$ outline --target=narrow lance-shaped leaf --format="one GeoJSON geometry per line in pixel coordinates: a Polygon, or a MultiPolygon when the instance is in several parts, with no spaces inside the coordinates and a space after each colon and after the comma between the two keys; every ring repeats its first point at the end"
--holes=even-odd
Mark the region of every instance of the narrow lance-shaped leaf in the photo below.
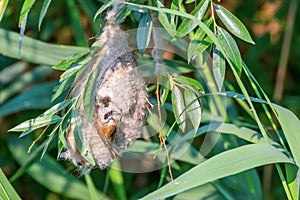
{"type": "Polygon", "coordinates": [[[213,69],[213,73],[216,83],[217,86],[219,91],[221,91],[223,84],[225,76],[225,68],[226,66],[225,59],[221,52],[217,49],[215,45],[213,45],[213,66],[212,64],[213,69]]]}
{"type": "Polygon", "coordinates": [[[221,20],[229,31],[236,36],[241,39],[247,42],[254,44],[254,42],[251,37],[247,29],[244,25],[239,19],[226,9],[220,5],[216,5],[215,8],[216,8],[216,12],[221,20]]]}
{"type": "Polygon", "coordinates": [[[1,168],[0,169],[0,195],[1,199],[3,198],[4,200],[6,199],[11,200],[9,199],[20,200],[22,199],[20,198],[10,182],[6,177],[1,168]]]}
{"type": "MultiPolygon", "coordinates": [[[[176,34],[177,37],[182,37],[184,36],[193,30],[198,24],[192,20],[187,18],[184,18],[182,22],[178,28],[176,34]]],[[[205,14],[208,8],[210,1],[208,0],[202,0],[190,14],[195,16],[200,20],[201,20],[205,14]]]]}
{"type": "Polygon", "coordinates": [[[36,118],[28,120],[9,130],[10,131],[15,131],[17,132],[29,130],[34,130],[45,126],[51,124],[58,122],[61,118],[59,116],[55,115],[51,116],[47,115],[36,118]]]}
{"type": "MultiPolygon", "coordinates": [[[[167,15],[165,12],[159,12],[158,15],[158,19],[162,25],[171,36],[175,36],[176,34],[176,26],[175,24],[171,24],[167,15]]],[[[164,6],[160,1],[156,1],[158,5],[159,8],[163,8],[164,6]]]]}
{"type": "Polygon", "coordinates": [[[42,22],[44,18],[50,4],[52,0],[44,0],[42,7],[42,11],[41,9],[38,25],[38,29],[40,30],[42,22]]]}
{"type": "Polygon", "coordinates": [[[88,120],[91,121],[93,116],[95,105],[95,92],[97,83],[96,80],[98,76],[100,69],[101,68],[96,66],[98,66],[99,62],[96,61],[93,67],[93,69],[91,73],[88,78],[88,80],[86,83],[86,85],[84,91],[84,95],[83,100],[84,108],[86,112],[88,115],[88,120]]]}
{"type": "Polygon", "coordinates": [[[218,37],[220,44],[223,48],[224,52],[229,60],[227,61],[229,62],[233,65],[235,70],[238,74],[239,75],[241,75],[242,69],[242,60],[238,47],[236,43],[229,33],[221,27],[217,26],[218,36],[218,37]]]}
{"type": "Polygon", "coordinates": [[[87,141],[86,134],[84,129],[84,125],[81,117],[79,111],[78,111],[74,109],[72,111],[72,117],[71,121],[72,127],[73,132],[76,145],[77,148],[80,153],[90,164],[94,166],[95,165],[95,161],[89,151],[88,153],[86,148],[87,146],[87,141]]]}
{"type": "Polygon", "coordinates": [[[185,127],[186,121],[185,123],[186,118],[186,114],[184,110],[185,107],[183,98],[182,94],[180,90],[177,86],[174,86],[172,91],[171,98],[173,111],[176,121],[180,128],[184,133],[185,129],[185,127]]]}
{"type": "Polygon", "coordinates": [[[0,22],[1,22],[7,7],[9,0],[2,0],[0,3],[0,22]]]}
{"type": "Polygon", "coordinates": [[[203,92],[204,90],[203,85],[202,87],[201,83],[196,80],[195,79],[183,76],[174,76],[173,80],[183,85],[192,89],[197,92],[203,92]]]}
{"type": "Polygon", "coordinates": [[[149,199],[164,199],[179,193],[198,186],[211,182],[215,180],[235,174],[250,169],[260,166],[273,163],[293,163],[293,161],[291,160],[279,150],[272,146],[268,144],[250,144],[230,150],[226,151],[215,156],[199,164],[195,167],[180,176],[173,181],[167,184],[161,188],[140,199],[146,200],[149,199]]]}
{"type": "Polygon", "coordinates": [[[147,13],[143,14],[142,15],[141,19],[140,19],[137,31],[136,35],[137,34],[136,38],[137,42],[137,46],[141,54],[143,55],[150,41],[152,29],[152,24],[151,15],[149,11],[147,13]]]}
{"type": "Polygon", "coordinates": [[[300,168],[300,120],[289,110],[278,105],[274,104],[273,105],[278,115],[278,119],[283,131],[285,137],[288,143],[295,161],[297,166],[300,168]]]}
{"type": "Polygon", "coordinates": [[[22,44],[23,37],[25,32],[26,25],[29,12],[30,11],[32,7],[35,2],[35,0],[25,0],[22,6],[22,7],[19,19],[20,34],[19,43],[18,52],[18,56],[16,57],[20,58],[21,54],[22,44]]]}
{"type": "Polygon", "coordinates": [[[115,2],[112,0],[113,1],[109,1],[105,4],[104,4],[99,8],[94,16],[94,22],[98,16],[109,7],[115,2]]]}
{"type": "Polygon", "coordinates": [[[124,186],[124,182],[123,175],[121,171],[121,168],[120,163],[117,158],[112,164],[111,168],[109,170],[109,176],[116,194],[118,198],[116,199],[125,200],[126,200],[126,190],[124,186]]]}
{"type": "Polygon", "coordinates": [[[197,97],[194,92],[188,89],[185,89],[184,94],[185,103],[187,107],[187,112],[189,113],[190,119],[193,125],[195,133],[196,133],[200,124],[201,120],[201,106],[197,97]]]}
{"type": "Polygon", "coordinates": [[[286,172],[287,182],[290,192],[291,190],[291,194],[293,198],[294,199],[299,199],[300,181],[300,168],[297,167],[297,166],[289,164],[286,164],[285,166],[286,172]]]}
{"type": "Polygon", "coordinates": [[[163,92],[162,93],[160,97],[161,104],[164,105],[167,99],[169,93],[170,87],[170,85],[169,78],[164,76],[162,77],[162,81],[161,83],[163,88],[162,89],[163,92]]]}

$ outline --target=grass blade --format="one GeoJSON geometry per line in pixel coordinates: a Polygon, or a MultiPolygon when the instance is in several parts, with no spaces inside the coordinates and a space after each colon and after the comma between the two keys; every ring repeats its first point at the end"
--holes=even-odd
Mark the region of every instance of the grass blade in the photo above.
{"type": "Polygon", "coordinates": [[[199,186],[218,179],[250,169],[260,166],[272,163],[294,163],[286,156],[279,150],[272,146],[268,144],[250,144],[230,150],[226,151],[215,156],[201,163],[195,167],[180,176],[171,182],[159,189],[142,198],[143,200],[150,199],[163,199],[174,195],[186,190],[199,186]]]}
{"type": "Polygon", "coordinates": [[[14,189],[10,182],[8,181],[5,175],[2,170],[1,168],[0,170],[0,199],[7,200],[21,200],[21,199],[17,193],[14,189]]]}

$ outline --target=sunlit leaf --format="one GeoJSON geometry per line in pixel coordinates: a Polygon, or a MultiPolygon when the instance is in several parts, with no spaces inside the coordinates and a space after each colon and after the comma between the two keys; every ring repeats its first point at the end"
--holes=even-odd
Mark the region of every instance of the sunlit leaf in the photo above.
{"type": "Polygon", "coordinates": [[[0,3],[0,22],[1,22],[7,7],[9,0],[2,0],[0,3]]]}
{"type": "MultiPolygon", "coordinates": [[[[178,28],[176,34],[177,37],[182,37],[184,36],[193,30],[198,24],[198,23],[188,18],[184,18],[182,22],[178,28]]],[[[197,6],[190,14],[196,16],[199,20],[203,20],[202,19],[206,12],[208,8],[210,1],[208,0],[202,0],[197,6]]]]}
{"type": "Polygon", "coordinates": [[[195,133],[196,133],[199,127],[201,120],[201,106],[199,102],[198,98],[194,92],[188,89],[185,89],[184,92],[185,105],[188,106],[186,111],[187,111],[190,117],[190,119],[193,125],[195,133]]]}
{"type": "Polygon", "coordinates": [[[12,199],[17,200],[21,200],[21,199],[15,190],[12,185],[6,177],[1,168],[0,169],[0,195],[1,199],[6,200],[10,200],[12,199]]]}
{"type": "Polygon", "coordinates": [[[278,105],[274,104],[273,105],[278,115],[278,119],[283,131],[285,137],[288,143],[292,153],[294,159],[298,167],[300,167],[300,139],[299,141],[300,135],[300,131],[299,133],[300,127],[300,120],[289,110],[278,105]]]}
{"type": "Polygon", "coordinates": [[[287,183],[291,192],[293,199],[299,199],[300,181],[300,168],[294,165],[288,164],[285,165],[287,179],[287,183]]]}
{"type": "Polygon", "coordinates": [[[118,199],[122,200],[126,200],[126,190],[124,186],[124,182],[123,175],[122,173],[120,164],[118,160],[116,158],[112,164],[111,168],[109,170],[109,176],[116,194],[117,198],[118,199]]]}
{"type": "Polygon", "coordinates": [[[79,52],[81,53],[76,53],[67,57],[63,60],[57,64],[51,67],[54,69],[59,70],[65,70],[69,68],[70,66],[76,62],[77,62],[85,56],[86,56],[88,52],[79,52]]]}
{"type": "MultiPolygon", "coordinates": [[[[10,131],[15,131],[17,132],[29,130],[34,130],[45,126],[51,124],[58,122],[61,118],[59,116],[55,115],[50,115],[52,116],[46,115],[44,116],[38,117],[34,119],[27,120],[23,122],[15,127],[9,130],[10,131]]],[[[25,135],[20,135],[20,137],[23,137],[25,135]]]]}
{"type": "MultiPolygon", "coordinates": [[[[27,61],[31,63],[44,64],[51,65],[55,65],[66,57],[73,54],[81,52],[88,52],[89,50],[88,48],[72,46],[60,45],[54,44],[50,44],[24,36],[22,40],[22,51],[20,57],[22,60],[27,61]]],[[[13,58],[18,58],[18,54],[19,42],[20,35],[17,33],[5,30],[0,28],[0,54],[13,58]]]]}
{"type": "Polygon", "coordinates": [[[72,130],[74,135],[75,143],[76,141],[76,146],[81,155],[92,165],[94,166],[95,164],[95,162],[90,152],[87,151],[87,141],[86,134],[84,134],[84,130],[85,131],[83,122],[79,112],[75,109],[73,109],[71,115],[72,116],[71,120],[72,130]]]}
{"type": "Polygon", "coordinates": [[[164,105],[167,99],[169,93],[170,87],[170,85],[169,78],[164,76],[163,75],[161,84],[162,86],[162,94],[160,96],[160,100],[162,105],[164,105]]]}
{"type": "Polygon", "coordinates": [[[44,18],[50,4],[52,0],[44,0],[41,12],[40,11],[40,15],[38,25],[38,29],[40,30],[42,22],[44,18]]]}
{"type": "Polygon", "coordinates": [[[88,117],[89,121],[91,121],[94,113],[95,103],[95,93],[97,82],[97,80],[96,82],[100,69],[100,67],[98,67],[98,62],[95,62],[91,74],[89,75],[88,80],[86,83],[84,90],[83,102],[86,113],[88,113],[88,117]]]}
{"type": "Polygon", "coordinates": [[[96,200],[100,197],[98,197],[98,193],[96,188],[90,175],[88,174],[86,174],[84,175],[86,184],[90,195],[90,199],[92,200],[96,200]]]}
{"type": "Polygon", "coordinates": [[[247,42],[254,44],[254,42],[251,37],[247,29],[244,25],[239,19],[226,9],[220,5],[216,5],[215,8],[216,8],[216,12],[221,20],[229,31],[239,38],[247,42]]]}
{"type": "Polygon", "coordinates": [[[175,81],[197,92],[204,92],[204,89],[201,83],[194,79],[189,77],[181,76],[175,76],[173,77],[174,81],[175,81]]]}
{"type": "Polygon", "coordinates": [[[110,0],[112,1],[109,1],[101,6],[97,11],[95,14],[94,18],[94,22],[95,21],[97,17],[101,14],[102,14],[103,10],[104,11],[111,6],[114,2],[114,0],[110,0]]]}
{"type": "Polygon", "coordinates": [[[140,199],[164,199],[179,193],[198,186],[211,182],[215,180],[235,174],[250,169],[260,166],[273,163],[294,163],[290,159],[279,150],[272,146],[268,144],[250,144],[230,150],[224,152],[214,156],[207,160],[197,165],[197,166],[186,172],[171,182],[142,198],[140,199]]]}
{"type": "Polygon", "coordinates": [[[137,42],[137,46],[141,54],[143,55],[146,49],[147,48],[150,41],[152,29],[152,23],[151,16],[150,12],[146,12],[148,13],[142,14],[142,15],[141,19],[140,19],[137,31],[136,35],[137,34],[136,38],[137,42]]]}
{"type": "Polygon", "coordinates": [[[234,68],[239,75],[241,75],[242,69],[242,59],[240,53],[240,52],[236,43],[234,40],[227,31],[220,27],[217,27],[218,33],[218,38],[220,43],[223,48],[224,52],[226,55],[226,56],[234,67],[234,68]]]}
{"type": "Polygon", "coordinates": [[[185,129],[186,121],[185,123],[186,118],[186,114],[184,110],[185,109],[184,100],[182,94],[180,90],[177,86],[174,86],[171,95],[172,106],[174,115],[177,123],[183,132],[185,131],[185,129]]]}
{"type": "Polygon", "coordinates": [[[226,66],[225,59],[221,52],[217,49],[215,45],[213,45],[213,66],[212,64],[213,69],[213,73],[215,81],[219,91],[221,91],[225,77],[225,68],[226,66]]]}
{"type": "MultiPolygon", "coordinates": [[[[161,24],[171,36],[175,36],[176,34],[176,26],[175,24],[171,24],[169,20],[168,15],[164,12],[159,12],[158,15],[158,20],[159,20],[161,24]]],[[[157,3],[159,8],[164,7],[164,5],[159,1],[157,1],[157,3]]]]}

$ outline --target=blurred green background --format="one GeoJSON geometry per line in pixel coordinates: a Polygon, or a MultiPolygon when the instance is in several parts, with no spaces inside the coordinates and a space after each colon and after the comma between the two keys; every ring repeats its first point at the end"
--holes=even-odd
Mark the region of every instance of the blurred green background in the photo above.
{"type": "MultiPolygon", "coordinates": [[[[286,1],[280,0],[253,0],[249,1],[225,0],[221,3],[236,15],[248,28],[256,44],[250,45],[237,39],[243,58],[262,87],[272,100],[291,110],[300,118],[300,91],[299,86],[300,66],[298,62],[300,55],[300,29],[299,25],[300,12],[294,4],[297,0],[286,1]],[[286,76],[281,81],[277,75],[278,68],[282,68],[286,76]],[[295,8],[295,16],[291,14],[295,8]],[[282,85],[284,90],[279,90],[282,85]]],[[[39,115],[42,111],[50,106],[50,98],[53,87],[59,79],[61,72],[53,70],[48,67],[0,55],[0,165],[6,176],[10,177],[19,169],[21,161],[17,159],[21,154],[25,157],[30,154],[24,154],[30,144],[29,138],[16,140],[17,135],[6,131],[25,120],[39,115]],[[35,94],[36,98],[31,97],[35,94]]],[[[107,1],[85,0],[69,0],[65,1],[53,0],[50,5],[39,32],[38,27],[38,20],[43,1],[36,1],[29,14],[25,35],[47,43],[86,47],[90,46],[105,24],[103,16],[99,16],[94,22],[94,15],[100,6],[107,1]]],[[[43,174],[38,174],[36,170],[30,173],[22,173],[20,178],[13,181],[13,185],[22,199],[67,199],[73,195],[61,196],[65,191],[58,190],[50,191],[47,185],[36,178],[32,178],[43,174]]],[[[132,200],[156,188],[160,175],[158,171],[153,173],[137,174],[123,173],[124,187],[132,200]]],[[[10,1],[0,25],[1,31],[0,37],[6,37],[4,30],[14,31],[18,34],[19,30],[18,26],[19,16],[23,0],[10,1]]],[[[116,199],[124,198],[117,188],[104,186],[107,179],[106,171],[94,170],[92,174],[96,188],[104,188],[109,196],[116,199]]],[[[50,158],[46,157],[40,163],[39,159],[35,164],[40,165],[41,169],[56,156],[57,152],[56,148],[49,149],[50,158]]],[[[79,188],[83,187],[80,181],[85,178],[76,178],[69,176],[70,182],[79,188]]],[[[275,193],[282,192],[281,186],[274,183],[271,189],[274,196],[285,197],[275,193]]],[[[74,173],[71,165],[63,162],[67,170],[74,173]]],[[[85,48],[74,48],[73,52],[84,51],[85,48]]],[[[41,132],[35,132],[31,137],[36,138],[41,132]]],[[[228,73],[226,78],[230,81],[234,78],[228,73]]],[[[133,27],[138,25],[131,22],[127,26],[133,27]]],[[[83,189],[74,192],[84,194],[83,189]]],[[[49,49],[44,49],[46,58],[49,49]]],[[[64,184],[61,182],[57,182],[58,187],[64,184]]],[[[49,175],[55,177],[55,171],[49,175]]],[[[58,61],[65,56],[57,57],[58,61]]],[[[166,6],[171,1],[165,1],[166,6]]]]}

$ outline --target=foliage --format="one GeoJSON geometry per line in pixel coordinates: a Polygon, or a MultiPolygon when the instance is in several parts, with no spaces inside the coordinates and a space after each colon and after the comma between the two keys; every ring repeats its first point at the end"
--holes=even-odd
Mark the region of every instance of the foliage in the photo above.
{"type": "Polygon", "coordinates": [[[161,199],[169,197],[180,199],[192,197],[222,199],[251,199],[276,198],[299,199],[300,159],[300,148],[299,139],[300,121],[291,111],[277,104],[273,104],[245,63],[252,67],[254,63],[243,61],[243,52],[238,49],[242,42],[255,44],[245,25],[231,12],[224,6],[211,0],[192,1],[166,1],[164,5],[159,1],[136,0],[125,3],[115,21],[132,28],[138,28],[135,35],[136,47],[139,51],[138,61],[145,79],[156,77],[154,64],[149,53],[153,31],[162,31],[161,36],[172,45],[185,53],[180,57],[174,51],[172,58],[162,60],[163,64],[171,68],[158,75],[156,82],[148,84],[149,101],[166,113],[164,117],[154,112],[147,117],[147,128],[155,133],[160,132],[167,144],[167,150],[161,148],[162,140],[154,137],[136,141],[127,152],[136,155],[150,154],[153,158],[152,162],[161,162],[161,170],[140,174],[121,171],[121,161],[116,160],[110,168],[104,171],[96,170],[84,177],[74,177],[77,173],[71,163],[63,163],[55,160],[57,153],[62,151],[66,143],[65,138],[70,122],[76,118],[73,111],[79,99],[69,97],[70,90],[84,70],[90,67],[94,71],[87,81],[83,99],[84,105],[91,119],[93,100],[92,89],[97,68],[88,64],[92,55],[101,48],[96,40],[89,50],[86,34],[91,31],[93,36],[100,33],[104,18],[104,14],[114,1],[95,1],[70,0],[66,3],[44,0],[43,3],[32,0],[24,0],[20,9],[12,1],[0,1],[0,20],[4,28],[0,30],[0,52],[2,56],[0,80],[0,115],[8,125],[2,126],[1,131],[22,132],[19,139],[12,133],[3,134],[1,143],[0,162],[2,170],[0,174],[0,199],[29,199],[34,196],[44,197],[61,196],[72,199],[97,199],[102,198],[125,199],[161,199]],[[277,170],[272,190],[281,187],[279,194],[261,187],[261,182],[268,182],[261,174],[261,167],[273,163],[277,170]],[[61,45],[50,36],[68,35],[68,30],[72,30],[72,46],[61,45]],[[9,19],[14,9],[19,9],[19,16],[18,22],[9,19]],[[162,29],[154,28],[153,13],[156,13],[162,29]],[[46,16],[53,16],[59,12],[58,26],[46,16]],[[19,34],[15,33],[9,26],[18,23],[20,28],[19,34]],[[172,180],[167,164],[169,165],[175,180],[172,180]],[[69,12],[69,22],[62,17],[69,12]],[[28,28],[31,37],[23,35],[28,28]],[[31,195],[20,192],[27,188],[31,195]],[[207,139],[216,143],[207,146],[207,139]],[[36,16],[37,22],[30,18],[31,14],[36,16]],[[10,178],[8,182],[2,171],[10,178]],[[22,182],[28,182],[27,186],[22,186],[22,182]],[[88,25],[83,24],[84,20],[88,21],[88,25]],[[31,153],[25,154],[28,149],[31,153]]]}

